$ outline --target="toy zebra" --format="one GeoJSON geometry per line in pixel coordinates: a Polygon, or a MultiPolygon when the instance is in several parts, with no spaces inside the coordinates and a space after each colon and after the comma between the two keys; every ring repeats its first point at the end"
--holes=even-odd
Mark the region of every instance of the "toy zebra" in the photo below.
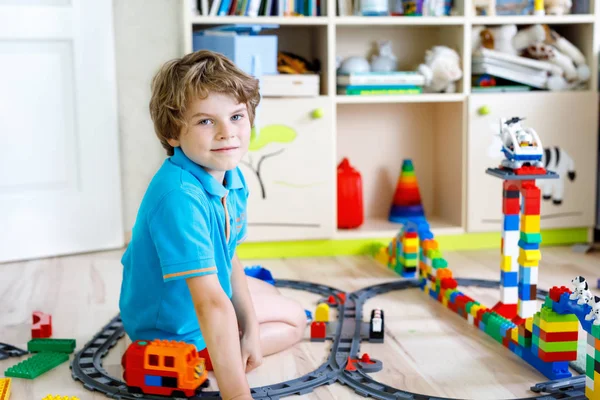
{"type": "Polygon", "coordinates": [[[574,181],[576,177],[575,165],[573,160],[565,150],[558,147],[546,147],[544,150],[544,154],[542,160],[544,166],[547,170],[555,172],[560,175],[558,179],[550,179],[540,180],[539,183],[542,189],[543,200],[548,200],[552,199],[553,204],[558,205],[562,204],[564,196],[564,182],[567,177],[570,181],[574,181]]]}

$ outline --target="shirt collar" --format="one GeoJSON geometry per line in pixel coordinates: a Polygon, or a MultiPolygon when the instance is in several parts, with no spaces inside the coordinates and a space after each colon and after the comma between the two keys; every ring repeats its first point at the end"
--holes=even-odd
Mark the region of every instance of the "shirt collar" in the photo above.
{"type": "Polygon", "coordinates": [[[240,173],[239,169],[229,170],[225,172],[225,185],[219,182],[203,168],[188,158],[181,149],[180,147],[174,147],[174,155],[170,157],[171,162],[177,165],[183,169],[189,172],[195,177],[196,177],[206,191],[213,195],[221,197],[225,196],[229,190],[242,188],[243,186],[241,179],[239,175],[240,173]]]}

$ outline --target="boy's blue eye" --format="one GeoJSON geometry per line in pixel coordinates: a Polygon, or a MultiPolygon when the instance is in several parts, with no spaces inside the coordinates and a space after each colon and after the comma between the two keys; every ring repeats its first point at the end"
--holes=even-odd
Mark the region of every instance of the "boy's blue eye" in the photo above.
{"type": "Polygon", "coordinates": [[[204,120],[200,120],[198,124],[203,125],[205,125],[209,123],[211,121],[208,119],[202,119],[204,120]]]}
{"type": "Polygon", "coordinates": [[[236,121],[240,120],[243,116],[240,114],[235,114],[237,115],[232,116],[232,120],[236,121]]]}

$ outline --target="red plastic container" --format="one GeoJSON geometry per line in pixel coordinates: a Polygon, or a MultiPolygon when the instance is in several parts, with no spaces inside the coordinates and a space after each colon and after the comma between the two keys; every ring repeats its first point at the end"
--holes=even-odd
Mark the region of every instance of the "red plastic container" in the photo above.
{"type": "Polygon", "coordinates": [[[349,229],[359,227],[364,221],[363,203],[362,180],[360,173],[351,166],[347,158],[344,158],[338,166],[337,171],[337,224],[339,229],[349,229]]]}

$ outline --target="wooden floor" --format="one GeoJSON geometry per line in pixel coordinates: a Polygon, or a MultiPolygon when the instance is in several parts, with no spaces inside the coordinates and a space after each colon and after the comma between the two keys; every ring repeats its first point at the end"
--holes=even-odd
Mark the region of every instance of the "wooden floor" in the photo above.
{"type": "MultiPolygon", "coordinates": [[[[494,399],[532,396],[529,387],[545,378],[495,341],[419,291],[415,289],[387,294],[368,300],[365,312],[380,306],[385,312],[385,344],[362,344],[361,351],[383,361],[383,370],[373,375],[375,379],[398,388],[429,395],[467,399],[494,399]]],[[[78,350],[107,322],[117,314],[121,278],[120,251],[99,253],[0,265],[0,341],[24,348],[31,336],[31,314],[35,309],[52,314],[54,338],[76,338],[78,350]]],[[[346,291],[352,291],[366,286],[394,280],[399,278],[367,257],[333,257],[278,260],[251,260],[246,265],[260,264],[271,270],[276,278],[302,280],[327,284],[346,291]]],[[[309,372],[323,363],[329,352],[330,343],[312,343],[307,339],[288,351],[266,358],[262,366],[248,375],[250,386],[260,386],[291,379],[309,372]]],[[[568,285],[571,277],[581,274],[594,283],[600,275],[600,256],[597,252],[589,255],[574,254],[567,247],[543,249],[539,278],[541,288],[547,289],[554,285],[568,285]]],[[[67,362],[32,381],[13,378],[11,399],[16,400],[41,400],[47,393],[77,396],[81,399],[106,399],[103,395],[85,390],[81,384],[72,380],[67,362]]],[[[444,256],[457,277],[499,279],[499,250],[468,252],[446,252],[444,256]]],[[[304,397],[311,399],[334,399],[361,398],[339,383],[319,388],[304,397]]],[[[108,373],[117,378],[121,376],[120,357],[130,341],[124,339],[110,351],[103,363],[108,373]]],[[[466,289],[462,290],[487,306],[493,305],[498,299],[497,289],[466,289]]],[[[284,289],[286,294],[297,299],[314,312],[318,296],[305,292],[284,289]]],[[[4,371],[20,360],[12,358],[0,362],[0,371],[4,371]]]]}

